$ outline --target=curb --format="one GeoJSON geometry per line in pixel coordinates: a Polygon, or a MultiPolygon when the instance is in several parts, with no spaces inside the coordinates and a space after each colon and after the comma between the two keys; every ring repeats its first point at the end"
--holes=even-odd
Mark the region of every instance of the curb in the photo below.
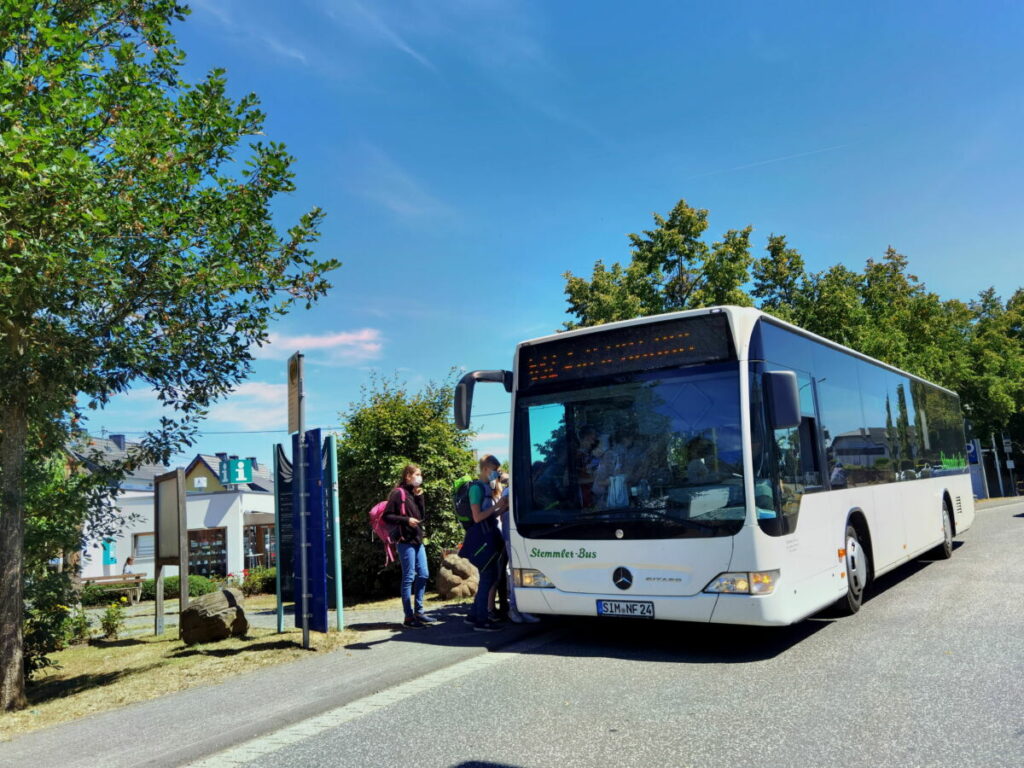
{"type": "Polygon", "coordinates": [[[1024,497],[999,497],[975,501],[976,507],[984,509],[990,509],[1024,503],[1024,497]]]}

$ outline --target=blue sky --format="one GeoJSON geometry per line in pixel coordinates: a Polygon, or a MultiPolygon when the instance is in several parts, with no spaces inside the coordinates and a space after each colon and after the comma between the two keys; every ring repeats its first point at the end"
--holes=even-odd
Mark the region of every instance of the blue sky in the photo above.
{"type": "MultiPolygon", "coordinates": [[[[328,212],[318,254],[342,260],[331,294],[310,312],[297,311],[274,326],[274,344],[260,352],[252,375],[231,398],[214,408],[198,449],[270,459],[272,444],[286,441],[285,360],[297,348],[307,355],[308,425],[333,428],[373,371],[400,375],[413,390],[453,368],[509,368],[515,342],[552,332],[566,320],[563,272],[589,276],[595,260],[629,261],[626,234],[650,227],[652,212],[666,213],[680,198],[710,211],[709,239],[750,224],[758,253],[771,233],[785,234],[813,271],[841,262],[858,269],[892,245],[910,258],[911,270],[944,298],[968,299],[992,284],[1005,296],[1022,284],[1024,141],[1024,6],[1013,2],[907,4],[873,3],[515,2],[507,0],[427,0],[373,3],[368,0],[201,0],[177,31],[191,81],[215,66],[226,68],[232,93],[257,92],[267,113],[266,138],[284,142],[296,157],[297,192],[277,202],[274,216],[285,227],[314,204],[328,212]]],[[[154,424],[160,412],[141,391],[90,417],[91,431],[135,433],[154,424]]],[[[477,407],[480,448],[506,454],[507,398],[494,386],[479,389],[477,407]]]]}

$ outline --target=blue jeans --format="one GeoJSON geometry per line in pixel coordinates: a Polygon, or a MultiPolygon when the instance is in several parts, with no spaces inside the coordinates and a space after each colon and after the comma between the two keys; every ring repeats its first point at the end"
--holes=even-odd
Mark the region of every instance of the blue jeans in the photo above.
{"type": "Polygon", "coordinates": [[[425,546],[399,542],[397,547],[402,570],[401,596],[405,617],[410,619],[414,614],[412,603],[412,593],[415,588],[415,614],[422,614],[425,589],[429,574],[425,546]]]}
{"type": "Polygon", "coordinates": [[[496,582],[499,576],[499,565],[501,558],[496,550],[494,556],[488,560],[486,564],[478,568],[479,574],[479,585],[472,606],[469,612],[469,617],[475,624],[487,622],[490,608],[488,599],[491,588],[496,582]]]}

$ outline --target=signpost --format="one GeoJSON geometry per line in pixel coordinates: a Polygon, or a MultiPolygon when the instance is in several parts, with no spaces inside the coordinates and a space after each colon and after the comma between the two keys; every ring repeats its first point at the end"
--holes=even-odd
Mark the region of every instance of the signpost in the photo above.
{"type": "Polygon", "coordinates": [[[305,491],[305,551],[306,555],[305,572],[301,581],[301,591],[307,602],[308,628],[323,633],[328,631],[327,565],[326,544],[327,537],[325,504],[326,500],[321,452],[321,429],[313,429],[299,435],[300,442],[305,442],[304,453],[306,460],[304,485],[305,491]]]}
{"type": "Polygon", "coordinates": [[[330,514],[330,532],[328,553],[333,562],[334,600],[336,611],[336,630],[341,631],[344,627],[340,532],[340,510],[338,497],[337,454],[336,438],[332,435],[327,437],[325,449],[325,481],[329,481],[328,488],[328,495],[330,514]]]}
{"type": "Polygon", "coordinates": [[[332,435],[323,441],[320,429],[305,431],[302,355],[296,352],[288,362],[289,400],[289,429],[292,433],[292,461],[288,459],[283,446],[276,444],[274,454],[276,556],[277,572],[277,632],[284,632],[284,595],[293,594],[296,626],[303,628],[303,647],[309,648],[309,630],[328,632],[329,607],[337,609],[337,629],[343,629],[340,532],[336,445],[332,435]]]}
{"type": "MultiPolygon", "coordinates": [[[[164,579],[163,566],[168,565],[179,565],[179,614],[187,608],[189,588],[188,577],[188,547],[185,484],[184,469],[179,469],[156,477],[154,499],[156,583],[154,634],[161,635],[164,631],[164,579]]],[[[179,638],[181,632],[179,619],[179,638]]]]}
{"type": "Polygon", "coordinates": [[[295,490],[298,501],[296,506],[299,518],[300,588],[299,600],[296,601],[296,611],[300,613],[303,636],[303,649],[309,649],[308,555],[307,522],[307,497],[305,485],[306,468],[304,426],[303,355],[297,351],[288,361],[288,423],[289,432],[297,433],[297,439],[294,443],[293,463],[295,483],[295,490]]]}

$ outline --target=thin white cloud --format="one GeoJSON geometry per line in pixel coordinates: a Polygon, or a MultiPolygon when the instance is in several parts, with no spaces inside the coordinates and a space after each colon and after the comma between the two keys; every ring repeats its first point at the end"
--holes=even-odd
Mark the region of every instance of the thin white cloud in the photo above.
{"type": "Polygon", "coordinates": [[[287,406],[288,388],[286,384],[276,384],[265,382],[248,381],[240,384],[227,398],[211,407],[207,423],[228,425],[247,430],[285,429],[287,420],[287,406]]]}
{"type": "MultiPolygon", "coordinates": [[[[432,62],[416,50],[400,35],[379,16],[371,11],[360,3],[352,0],[348,5],[360,18],[370,33],[375,35],[396,49],[412,58],[427,69],[436,72],[436,68],[432,62]]],[[[337,18],[335,9],[329,9],[328,13],[333,18],[337,18]]]]}
{"type": "Polygon", "coordinates": [[[269,35],[263,35],[262,39],[267,46],[274,52],[286,58],[290,58],[304,65],[308,65],[308,59],[302,51],[296,48],[287,45],[276,38],[269,35]]]}
{"type": "Polygon", "coordinates": [[[402,218],[450,218],[454,212],[449,206],[427,191],[423,185],[380,148],[368,143],[363,143],[354,164],[359,169],[352,178],[351,191],[380,205],[402,218]]]}
{"type": "Polygon", "coordinates": [[[486,443],[492,443],[500,441],[508,441],[508,433],[478,433],[475,438],[475,442],[486,443]]]}
{"type": "Polygon", "coordinates": [[[353,331],[330,332],[325,334],[287,335],[271,333],[267,344],[252,351],[256,359],[283,360],[287,358],[297,351],[318,353],[309,362],[314,363],[344,365],[356,365],[380,358],[383,348],[383,338],[380,330],[373,328],[364,328],[353,331]]]}
{"type": "Polygon", "coordinates": [[[682,180],[686,181],[753,168],[832,151],[848,147],[852,143],[846,143],[817,149],[754,162],[733,167],[706,172],[686,177],[682,180]]]}
{"type": "Polygon", "coordinates": [[[288,388],[286,384],[277,384],[265,382],[247,381],[238,385],[230,397],[239,397],[262,403],[269,403],[280,402],[287,397],[288,388]]]}
{"type": "Polygon", "coordinates": [[[258,43],[280,57],[293,60],[305,66],[309,64],[308,58],[299,47],[285,43],[278,35],[267,32],[264,25],[256,21],[252,13],[245,12],[237,16],[231,12],[230,3],[221,0],[192,0],[191,5],[193,9],[221,26],[235,41],[249,45],[254,42],[258,43]]]}

